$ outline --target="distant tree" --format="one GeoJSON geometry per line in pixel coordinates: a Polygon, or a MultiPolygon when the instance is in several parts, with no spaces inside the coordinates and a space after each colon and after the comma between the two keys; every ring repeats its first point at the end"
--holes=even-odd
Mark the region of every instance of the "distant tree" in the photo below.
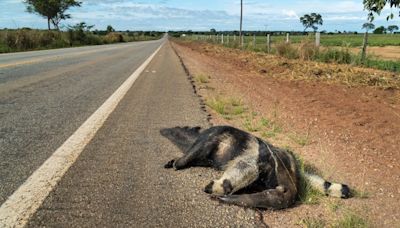
{"type": "Polygon", "coordinates": [[[392,34],[396,31],[400,29],[399,28],[397,25],[392,25],[388,26],[387,30],[392,34]]]}
{"type": "MultiPolygon", "coordinates": [[[[380,14],[386,5],[389,5],[390,8],[400,8],[400,0],[363,0],[364,8],[369,11],[368,15],[368,19],[369,19],[371,23],[374,20],[375,16],[374,14],[380,15],[380,14]]],[[[387,20],[395,18],[393,12],[387,16],[387,20]]],[[[400,10],[399,12],[399,17],[400,15],[400,10]]]]}
{"type": "Polygon", "coordinates": [[[55,29],[59,30],[59,23],[63,20],[71,18],[70,14],[66,14],[67,10],[72,7],[77,7],[81,6],[81,2],[74,0],[25,0],[23,1],[27,6],[27,11],[30,13],[34,13],[38,14],[47,19],[48,25],[48,29],[51,30],[50,24],[54,24],[53,25],[55,29]]]}
{"type": "Polygon", "coordinates": [[[365,29],[367,33],[370,29],[371,30],[375,28],[375,25],[372,23],[368,22],[363,24],[362,29],[365,29]]]}
{"type": "Polygon", "coordinates": [[[386,33],[386,28],[384,26],[380,26],[376,28],[373,32],[375,34],[382,34],[386,33]]]}
{"type": "Polygon", "coordinates": [[[374,29],[375,27],[375,25],[373,23],[369,22],[363,24],[362,29],[364,29],[366,30],[364,36],[362,49],[361,54],[361,62],[364,63],[365,61],[367,49],[368,41],[368,31],[374,29]]]}
{"type": "MultiPolygon", "coordinates": [[[[368,11],[368,19],[371,23],[374,20],[375,16],[375,14],[380,15],[382,11],[385,7],[387,4],[391,8],[400,8],[400,0],[363,0],[364,8],[364,9],[368,11]]],[[[365,60],[366,54],[367,38],[368,34],[366,31],[364,39],[364,43],[362,51],[362,57],[361,61],[364,62],[365,60]]],[[[387,20],[395,18],[393,12],[387,16],[387,20]]],[[[399,17],[400,15],[400,10],[399,12],[399,17]]]]}
{"type": "Polygon", "coordinates": [[[212,35],[216,34],[216,29],[212,28],[211,30],[210,28],[210,32],[212,35]]]}
{"type": "Polygon", "coordinates": [[[87,33],[90,33],[90,30],[95,26],[93,25],[88,25],[84,22],[80,22],[72,26],[70,24],[68,27],[67,33],[69,41],[71,46],[74,41],[77,41],[81,43],[84,43],[87,37],[87,33]]]}
{"type": "Polygon", "coordinates": [[[107,34],[113,32],[115,32],[115,29],[110,25],[108,25],[106,29],[107,30],[107,34]]]}
{"type": "Polygon", "coordinates": [[[300,21],[303,25],[305,29],[303,30],[305,31],[309,28],[313,28],[313,29],[315,33],[318,29],[319,28],[315,25],[323,25],[323,20],[321,15],[316,13],[313,13],[309,14],[305,14],[304,16],[300,17],[300,21]]]}

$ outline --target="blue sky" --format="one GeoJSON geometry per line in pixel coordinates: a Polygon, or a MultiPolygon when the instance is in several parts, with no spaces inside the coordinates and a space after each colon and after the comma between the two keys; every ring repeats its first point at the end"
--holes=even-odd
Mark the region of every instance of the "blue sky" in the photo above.
{"type": "MultiPolygon", "coordinates": [[[[74,8],[69,11],[73,18],[61,23],[65,25],[73,24],[83,21],[89,24],[93,24],[98,29],[103,29],[109,24],[118,30],[195,30],[208,30],[212,28],[219,30],[239,30],[240,0],[204,0],[200,1],[188,0],[89,0],[81,0],[84,4],[79,8],[74,8]]],[[[282,0],[278,1],[244,0],[244,30],[286,30],[291,31],[303,29],[298,18],[306,13],[317,12],[323,16],[324,24],[320,29],[330,31],[340,30],[353,31],[361,31],[361,26],[366,20],[367,12],[363,10],[362,0],[357,1],[347,0],[282,0]]],[[[21,27],[46,28],[47,22],[38,15],[27,13],[21,0],[0,0],[0,28],[16,28],[21,27]]],[[[386,20],[386,15],[392,11],[387,8],[381,16],[376,19],[375,24],[387,26],[391,24],[396,24],[400,26],[400,21],[398,17],[388,22],[386,20]]],[[[398,10],[392,10],[397,16],[398,10]]]]}

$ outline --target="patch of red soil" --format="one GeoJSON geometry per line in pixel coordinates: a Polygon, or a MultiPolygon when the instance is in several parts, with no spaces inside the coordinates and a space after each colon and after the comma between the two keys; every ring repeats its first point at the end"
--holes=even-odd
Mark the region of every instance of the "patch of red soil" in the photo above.
{"type": "MultiPolygon", "coordinates": [[[[347,210],[354,210],[366,217],[375,226],[400,227],[400,164],[400,92],[394,88],[386,90],[368,86],[350,87],[337,82],[305,80],[293,80],[299,69],[291,67],[287,60],[273,56],[253,54],[225,48],[216,48],[208,44],[192,42],[178,42],[173,45],[192,75],[203,74],[210,76],[209,89],[200,89],[198,94],[208,97],[210,93],[241,97],[248,106],[264,115],[269,115],[273,110],[279,114],[279,122],[284,124],[285,131],[293,132],[309,132],[312,140],[310,144],[294,148],[305,160],[310,161],[320,169],[326,178],[346,183],[359,190],[366,191],[369,195],[367,199],[356,198],[335,201],[327,198],[321,205],[301,205],[282,211],[272,212],[266,211],[263,216],[266,223],[271,226],[283,227],[299,225],[300,220],[307,217],[324,218],[332,222],[347,210]],[[336,211],[329,209],[331,204],[341,204],[345,209],[336,211]]],[[[371,74],[386,74],[372,69],[354,69],[349,66],[318,64],[321,68],[339,72],[348,71],[361,72],[365,71],[371,74]]],[[[238,122],[224,119],[211,111],[213,124],[228,124],[240,126],[238,122]]],[[[315,62],[299,61],[295,63],[311,70],[302,73],[312,72],[315,62]]],[[[282,146],[282,141],[271,139],[272,143],[282,146]]]]}

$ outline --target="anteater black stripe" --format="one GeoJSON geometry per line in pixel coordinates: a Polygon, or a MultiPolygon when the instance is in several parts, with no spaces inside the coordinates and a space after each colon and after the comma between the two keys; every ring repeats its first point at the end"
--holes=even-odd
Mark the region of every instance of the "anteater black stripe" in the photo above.
{"type": "Polygon", "coordinates": [[[328,194],[328,190],[332,184],[330,182],[326,181],[324,183],[324,188],[325,194],[328,194]]]}

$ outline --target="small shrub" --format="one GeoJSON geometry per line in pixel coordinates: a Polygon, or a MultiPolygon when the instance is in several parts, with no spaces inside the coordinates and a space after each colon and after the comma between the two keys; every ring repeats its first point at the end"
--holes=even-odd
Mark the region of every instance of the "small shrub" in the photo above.
{"type": "Polygon", "coordinates": [[[107,43],[115,43],[124,42],[124,39],[122,34],[114,32],[112,32],[108,34],[104,37],[104,41],[107,43]]]}
{"type": "Polygon", "coordinates": [[[303,60],[313,60],[317,56],[319,52],[319,48],[315,46],[315,43],[309,40],[305,40],[301,42],[299,46],[299,58],[303,60]]]}
{"type": "Polygon", "coordinates": [[[277,43],[275,46],[276,53],[280,56],[285,57],[290,59],[294,59],[298,58],[298,54],[296,48],[293,47],[290,43],[280,42],[281,43],[277,43]]]}
{"type": "Polygon", "coordinates": [[[319,53],[317,57],[317,60],[324,62],[330,63],[349,64],[354,63],[358,57],[355,55],[350,53],[350,51],[348,47],[343,47],[339,49],[337,48],[329,48],[326,50],[319,53]]]}

